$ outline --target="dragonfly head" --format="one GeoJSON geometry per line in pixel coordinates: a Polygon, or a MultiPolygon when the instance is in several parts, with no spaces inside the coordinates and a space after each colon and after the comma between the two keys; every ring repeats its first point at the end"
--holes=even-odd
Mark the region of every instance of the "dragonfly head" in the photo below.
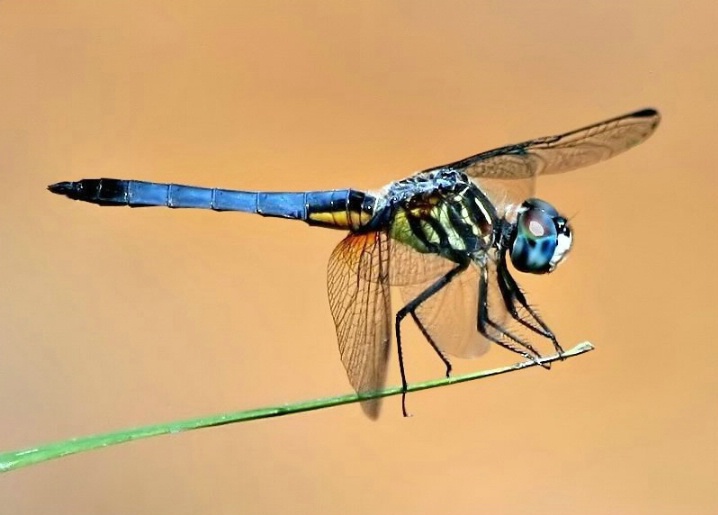
{"type": "Polygon", "coordinates": [[[523,272],[538,274],[551,273],[565,259],[572,245],[572,233],[566,218],[560,216],[554,207],[548,203],[539,199],[533,198],[525,200],[518,211],[516,222],[510,242],[510,254],[511,260],[516,269],[523,272]]]}

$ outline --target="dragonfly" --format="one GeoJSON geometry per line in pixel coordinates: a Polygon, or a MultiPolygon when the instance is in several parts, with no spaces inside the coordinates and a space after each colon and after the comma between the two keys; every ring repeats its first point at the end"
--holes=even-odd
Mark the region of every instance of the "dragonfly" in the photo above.
{"type": "MultiPolygon", "coordinates": [[[[102,206],[191,208],[241,212],[303,221],[310,225],[341,230],[348,233],[331,254],[327,269],[327,285],[330,309],[335,324],[340,356],[352,386],[361,397],[385,387],[392,339],[395,338],[402,386],[402,413],[407,417],[406,398],[407,384],[401,326],[409,316],[443,364],[447,378],[453,369],[449,357],[472,358],[483,355],[493,344],[549,369],[534,340],[550,342],[559,356],[563,351],[554,333],[532,305],[511,273],[549,274],[564,262],[572,246],[573,234],[569,220],[548,203],[533,196],[538,176],[565,172],[606,160],[645,141],[660,123],[660,114],[650,107],[555,136],[543,137],[486,151],[452,163],[426,169],[374,192],[351,189],[293,192],[246,191],[106,178],[57,183],[47,187],[51,192],[102,206]],[[393,312],[390,291],[393,286],[400,291],[403,307],[393,312]]],[[[361,405],[369,418],[378,418],[382,400],[365,397],[361,405]]]]}

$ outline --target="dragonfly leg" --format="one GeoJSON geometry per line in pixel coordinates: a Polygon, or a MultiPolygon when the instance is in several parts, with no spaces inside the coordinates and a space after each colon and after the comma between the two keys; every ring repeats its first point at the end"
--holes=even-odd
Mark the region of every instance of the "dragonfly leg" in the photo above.
{"type": "Polygon", "coordinates": [[[395,330],[401,379],[402,383],[402,412],[404,416],[409,416],[406,407],[406,396],[408,384],[406,378],[403,356],[400,327],[403,319],[410,314],[417,323],[422,333],[427,339],[430,344],[440,357],[446,366],[446,370],[447,378],[451,371],[451,364],[431,338],[426,330],[420,322],[415,314],[415,310],[424,302],[443,288],[457,275],[465,270],[469,264],[469,260],[458,264],[452,269],[422,292],[415,298],[408,303],[396,313],[395,322],[395,330]]]}
{"type": "Polygon", "coordinates": [[[477,321],[477,328],[482,335],[489,340],[506,349],[518,354],[540,366],[546,369],[550,369],[550,363],[545,363],[542,359],[540,354],[530,343],[506,330],[497,323],[490,319],[488,311],[488,287],[487,268],[482,268],[480,277],[479,288],[479,305],[477,321]],[[490,329],[497,332],[498,336],[489,330],[490,329]],[[509,342],[511,341],[521,346],[519,347],[509,342]]]}
{"type": "Polygon", "coordinates": [[[410,313],[414,321],[417,325],[425,338],[442,361],[444,363],[446,370],[445,374],[447,378],[450,377],[452,369],[452,364],[446,357],[436,344],[416,314],[415,311],[411,311],[410,313]]]}
{"type": "Polygon", "coordinates": [[[508,312],[517,321],[535,333],[550,340],[558,354],[562,356],[564,352],[555,335],[534,309],[530,306],[523,292],[510,273],[506,264],[505,252],[499,260],[498,267],[499,288],[508,312]],[[539,327],[524,319],[519,312],[517,307],[516,302],[530,315],[539,327]]]}

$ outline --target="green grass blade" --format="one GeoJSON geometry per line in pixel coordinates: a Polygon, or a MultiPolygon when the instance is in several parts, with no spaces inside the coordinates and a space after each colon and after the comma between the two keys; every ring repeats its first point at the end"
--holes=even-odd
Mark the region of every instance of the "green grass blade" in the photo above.
{"type": "MultiPolygon", "coordinates": [[[[152,425],[105,434],[86,436],[17,451],[0,453],[0,473],[69,455],[145,438],[240,422],[280,416],[353,403],[368,399],[392,396],[401,394],[401,387],[392,387],[381,391],[365,395],[350,394],[277,406],[196,418],[183,421],[152,425]]],[[[526,361],[509,366],[447,378],[436,379],[408,385],[408,393],[475,380],[536,366],[534,362],[526,361]]],[[[594,349],[591,343],[583,342],[564,353],[562,357],[554,354],[543,359],[544,363],[551,362],[585,353],[594,349]]]]}

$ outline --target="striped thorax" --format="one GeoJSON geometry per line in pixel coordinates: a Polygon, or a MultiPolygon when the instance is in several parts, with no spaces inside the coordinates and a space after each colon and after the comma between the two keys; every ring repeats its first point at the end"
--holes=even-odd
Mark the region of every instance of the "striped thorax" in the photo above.
{"type": "Polygon", "coordinates": [[[421,253],[437,253],[453,261],[461,261],[483,255],[494,243],[498,216],[495,209],[484,193],[463,173],[444,169],[416,175],[392,184],[386,192],[387,207],[393,211],[389,234],[393,239],[410,246],[421,253]]]}

